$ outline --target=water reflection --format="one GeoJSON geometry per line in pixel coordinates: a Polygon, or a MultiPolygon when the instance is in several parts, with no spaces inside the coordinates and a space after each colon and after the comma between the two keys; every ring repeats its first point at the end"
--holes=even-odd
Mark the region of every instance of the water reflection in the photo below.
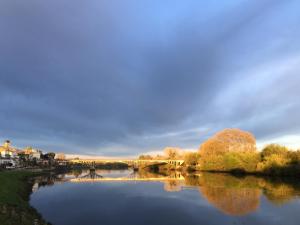
{"type": "Polygon", "coordinates": [[[200,184],[199,188],[199,192],[207,199],[207,201],[226,214],[236,216],[241,215],[245,215],[258,209],[260,202],[260,198],[262,191],[257,187],[252,185],[256,182],[256,179],[252,177],[238,178],[222,174],[215,174],[212,176],[207,174],[203,174],[202,179],[199,179],[200,184]]]}
{"type": "Polygon", "coordinates": [[[282,205],[296,199],[300,197],[300,182],[298,181],[288,179],[283,181],[279,179],[267,180],[261,179],[259,183],[264,192],[264,194],[271,203],[278,205],[282,205]]]}
{"type": "Polygon", "coordinates": [[[145,171],[134,172],[129,170],[117,171],[98,170],[94,171],[84,170],[75,170],[67,173],[58,175],[54,174],[46,177],[39,177],[33,187],[34,191],[43,186],[53,185],[57,183],[74,183],[79,182],[83,183],[104,182],[146,182],[146,181],[163,183],[163,189],[167,192],[179,192],[190,189],[199,190],[200,198],[204,198],[209,204],[213,206],[225,215],[238,216],[244,216],[260,209],[262,195],[271,203],[275,205],[283,205],[300,197],[300,182],[289,179],[275,179],[258,177],[252,176],[238,177],[227,174],[221,174],[205,173],[193,174],[173,172],[164,174],[152,173],[145,171]]]}

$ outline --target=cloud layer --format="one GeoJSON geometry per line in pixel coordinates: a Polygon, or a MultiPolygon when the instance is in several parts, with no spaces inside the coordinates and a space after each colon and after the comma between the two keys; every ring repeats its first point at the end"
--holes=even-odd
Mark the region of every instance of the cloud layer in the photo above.
{"type": "Polygon", "coordinates": [[[300,58],[299,1],[252,1],[248,0],[224,1],[176,1],[130,0],[103,1],[57,0],[48,1],[30,0],[2,0],[0,4],[0,50],[0,139],[10,138],[17,146],[31,145],[48,150],[61,150],[67,153],[113,155],[134,155],[144,151],[155,151],[167,145],[174,145],[186,148],[197,148],[202,141],[217,130],[227,127],[238,127],[254,132],[259,141],[300,134],[299,108],[300,58]]]}

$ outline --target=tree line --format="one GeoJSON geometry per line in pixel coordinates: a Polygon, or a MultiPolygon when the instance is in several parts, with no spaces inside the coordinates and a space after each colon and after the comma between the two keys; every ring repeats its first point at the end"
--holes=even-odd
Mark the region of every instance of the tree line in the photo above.
{"type": "Polygon", "coordinates": [[[178,148],[167,147],[164,151],[164,154],[155,156],[147,155],[140,155],[140,159],[184,159],[184,166],[186,169],[195,170],[221,172],[250,173],[274,175],[300,175],[300,150],[295,151],[287,148],[287,147],[276,144],[270,144],[264,147],[261,152],[256,149],[256,140],[253,134],[239,129],[226,129],[217,133],[202,144],[197,152],[185,152],[178,148]]]}

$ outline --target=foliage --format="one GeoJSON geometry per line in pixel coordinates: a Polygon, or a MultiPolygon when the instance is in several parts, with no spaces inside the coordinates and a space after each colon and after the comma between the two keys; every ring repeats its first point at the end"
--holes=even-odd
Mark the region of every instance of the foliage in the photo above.
{"type": "Polygon", "coordinates": [[[189,153],[185,153],[184,157],[184,161],[186,165],[191,166],[189,165],[193,166],[197,165],[200,159],[200,154],[196,152],[187,152],[189,153]]]}
{"type": "Polygon", "coordinates": [[[201,145],[200,151],[201,159],[200,158],[201,169],[205,170],[216,171],[233,171],[254,172],[256,168],[257,163],[259,162],[260,158],[259,154],[256,153],[256,142],[255,138],[251,133],[247,132],[237,129],[226,129],[222,131],[217,133],[213,137],[209,139],[201,145]]]}
{"type": "Polygon", "coordinates": [[[255,148],[255,139],[252,134],[236,129],[225,129],[212,137],[202,144],[200,150],[200,166],[202,170],[217,171],[233,171],[253,173],[261,173],[271,175],[295,175],[300,174],[300,151],[289,151],[286,147],[275,144],[270,144],[263,149],[261,153],[256,153],[255,148]]]}
{"type": "Polygon", "coordinates": [[[254,172],[256,171],[256,167],[260,160],[260,156],[259,153],[250,153],[252,152],[244,153],[232,152],[228,152],[222,155],[210,155],[210,156],[203,159],[201,157],[201,169],[203,170],[216,171],[222,171],[243,172],[254,172]]]}
{"type": "Polygon", "coordinates": [[[151,160],[154,158],[150,155],[140,155],[139,158],[141,160],[151,160]]]}
{"type": "Polygon", "coordinates": [[[277,155],[286,156],[288,152],[288,149],[286,147],[278,145],[279,144],[269,144],[271,145],[267,145],[262,151],[261,154],[263,159],[264,159],[270,156],[275,154],[277,155]]]}
{"type": "MultiPolygon", "coordinates": [[[[205,152],[205,154],[202,153],[200,161],[202,170],[215,171],[223,171],[255,173],[260,173],[277,176],[290,175],[288,176],[296,175],[300,175],[300,151],[292,151],[287,149],[286,147],[275,144],[270,144],[263,149],[261,153],[251,152],[253,151],[224,151],[224,147],[221,151],[214,150],[212,147],[212,152],[205,152]]],[[[213,145],[216,147],[217,145],[213,145]]],[[[216,143],[219,144],[220,142],[216,143]]]]}
{"type": "Polygon", "coordinates": [[[229,152],[225,154],[223,159],[225,170],[226,171],[246,172],[255,172],[256,170],[257,165],[259,162],[261,158],[259,153],[251,152],[237,153],[239,152],[229,152]]]}
{"type": "Polygon", "coordinates": [[[290,157],[291,163],[291,164],[295,165],[299,165],[300,163],[300,150],[296,150],[298,151],[289,151],[288,154],[289,159],[290,157]]]}
{"type": "Polygon", "coordinates": [[[49,160],[54,160],[55,156],[55,153],[51,152],[48,153],[44,155],[43,154],[44,159],[49,160]]]}
{"type": "Polygon", "coordinates": [[[258,163],[257,170],[259,172],[271,175],[295,175],[300,174],[300,152],[298,151],[292,151],[287,149],[286,147],[275,144],[270,144],[263,149],[261,153],[262,157],[262,161],[258,163]]]}
{"type": "Polygon", "coordinates": [[[23,153],[20,153],[18,154],[20,161],[24,162],[29,160],[29,155],[22,152],[23,153]]]}
{"type": "Polygon", "coordinates": [[[183,157],[183,152],[180,148],[174,147],[166,147],[164,150],[164,154],[166,155],[167,159],[179,159],[183,157]]]}
{"type": "MultiPolygon", "coordinates": [[[[293,176],[300,175],[300,150],[296,151],[290,150],[283,146],[276,144],[267,145],[259,154],[256,150],[256,142],[255,138],[251,133],[237,129],[226,129],[217,133],[202,144],[198,153],[184,153],[181,149],[173,147],[167,147],[164,151],[165,156],[158,156],[152,158],[157,159],[184,159],[186,168],[184,169],[196,171],[197,170],[221,172],[229,172],[250,173],[281,176],[293,176]]],[[[174,166],[170,165],[159,166],[164,169],[176,169],[174,166]]],[[[141,155],[139,159],[150,159],[150,156],[145,155],[141,155]]]]}
{"type": "Polygon", "coordinates": [[[210,154],[212,155],[206,155],[205,157],[201,157],[200,160],[200,166],[201,170],[212,171],[225,171],[224,162],[223,164],[224,158],[222,155],[214,154],[210,154]]]}
{"type": "Polygon", "coordinates": [[[152,158],[158,160],[162,160],[166,159],[166,157],[162,155],[157,154],[157,155],[152,158]]]}
{"type": "Polygon", "coordinates": [[[256,142],[255,138],[251,133],[237,129],[226,129],[222,131],[217,133],[212,137],[202,144],[200,148],[200,153],[203,158],[211,156],[209,155],[214,155],[223,154],[227,152],[255,152],[256,150],[256,142]]]}

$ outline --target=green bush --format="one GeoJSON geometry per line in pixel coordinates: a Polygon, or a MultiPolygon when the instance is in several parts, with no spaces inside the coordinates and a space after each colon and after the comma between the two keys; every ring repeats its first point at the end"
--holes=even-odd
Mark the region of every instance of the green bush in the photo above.
{"type": "Polygon", "coordinates": [[[275,154],[278,155],[285,157],[288,153],[288,149],[286,147],[276,144],[269,144],[271,145],[267,145],[262,151],[261,154],[263,159],[264,159],[270,156],[275,154]]]}
{"type": "Polygon", "coordinates": [[[287,149],[286,147],[275,144],[270,144],[263,149],[261,153],[262,158],[261,162],[258,163],[257,168],[257,172],[260,172],[265,174],[274,175],[291,175],[300,174],[300,152],[298,151],[292,151],[287,149]]]}
{"type": "MultiPolygon", "coordinates": [[[[272,144],[268,145],[263,149],[261,153],[250,151],[218,151],[221,147],[215,144],[213,149],[210,147],[210,151],[202,152],[200,160],[200,169],[208,171],[233,172],[259,173],[278,176],[291,176],[300,175],[300,150],[296,151],[289,150],[285,147],[277,144],[272,144]]],[[[212,147],[211,143],[209,146],[212,147]]]]}
{"type": "Polygon", "coordinates": [[[190,152],[186,153],[184,157],[184,161],[187,166],[196,166],[199,162],[200,158],[200,154],[197,152],[190,152]]]}
{"type": "Polygon", "coordinates": [[[205,159],[201,159],[201,169],[203,170],[216,171],[227,171],[248,172],[255,172],[256,170],[257,165],[260,161],[261,158],[259,153],[250,153],[252,152],[244,153],[233,152],[229,152],[222,155],[212,155],[209,157],[205,157],[205,159]]]}
{"type": "Polygon", "coordinates": [[[201,170],[212,171],[225,171],[224,160],[224,159],[223,155],[219,155],[213,154],[205,157],[201,157],[200,162],[200,168],[201,170]]]}
{"type": "Polygon", "coordinates": [[[257,153],[248,152],[242,153],[233,152],[229,152],[224,155],[224,166],[226,171],[232,171],[255,172],[256,170],[257,165],[259,162],[261,158],[259,154],[257,153]]]}

